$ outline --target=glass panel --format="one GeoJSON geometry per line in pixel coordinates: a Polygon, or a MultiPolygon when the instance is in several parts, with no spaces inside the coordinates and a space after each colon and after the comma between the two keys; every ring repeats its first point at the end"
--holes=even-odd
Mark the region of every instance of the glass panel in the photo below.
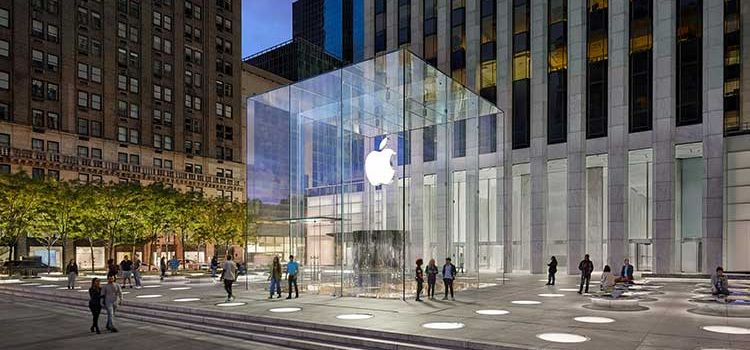
{"type": "Polygon", "coordinates": [[[512,246],[513,272],[530,271],[530,201],[531,193],[529,169],[529,163],[513,165],[512,198],[512,216],[511,220],[512,226],[512,246]]]}
{"type": "Polygon", "coordinates": [[[586,250],[592,261],[607,262],[608,215],[608,185],[608,157],[606,154],[587,156],[586,163],[586,250]]]}
{"type": "Polygon", "coordinates": [[[635,269],[647,271],[651,269],[651,251],[653,204],[653,153],[651,149],[629,151],[628,182],[628,237],[630,244],[632,262],[636,262],[635,269]]]}

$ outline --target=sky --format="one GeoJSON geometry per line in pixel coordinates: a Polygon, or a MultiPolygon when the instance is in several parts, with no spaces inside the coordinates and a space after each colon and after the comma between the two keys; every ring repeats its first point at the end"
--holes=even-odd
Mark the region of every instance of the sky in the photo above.
{"type": "Polygon", "coordinates": [[[242,52],[243,58],[285,41],[291,39],[292,5],[293,0],[242,0],[242,52]]]}

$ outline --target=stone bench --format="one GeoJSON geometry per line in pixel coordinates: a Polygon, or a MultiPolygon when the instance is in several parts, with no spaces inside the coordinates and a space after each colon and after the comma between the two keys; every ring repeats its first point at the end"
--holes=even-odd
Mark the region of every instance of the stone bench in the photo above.
{"type": "Polygon", "coordinates": [[[750,317],[750,297],[746,296],[736,296],[730,295],[725,298],[721,298],[717,296],[707,295],[693,298],[688,301],[696,305],[696,307],[688,310],[689,312],[703,315],[723,317],[741,317],[745,318],[750,317]]]}

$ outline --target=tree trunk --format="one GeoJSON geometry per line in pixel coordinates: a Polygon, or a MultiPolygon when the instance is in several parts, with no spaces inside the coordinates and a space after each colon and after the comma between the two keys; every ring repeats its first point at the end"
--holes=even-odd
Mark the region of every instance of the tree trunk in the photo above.
{"type": "Polygon", "coordinates": [[[51,263],[50,259],[51,255],[51,243],[48,243],[47,248],[48,255],[47,266],[47,270],[48,276],[51,271],[51,263]]]}
{"type": "Polygon", "coordinates": [[[94,250],[93,241],[89,236],[88,240],[90,244],[91,263],[91,270],[92,274],[95,274],[95,263],[94,250]]]}

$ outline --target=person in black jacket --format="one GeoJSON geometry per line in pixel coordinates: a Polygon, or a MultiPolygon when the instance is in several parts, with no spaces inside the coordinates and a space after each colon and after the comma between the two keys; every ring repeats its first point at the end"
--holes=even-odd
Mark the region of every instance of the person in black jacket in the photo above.
{"type": "Polygon", "coordinates": [[[633,273],[633,269],[634,271],[633,265],[630,264],[629,259],[626,258],[622,267],[620,276],[619,280],[624,282],[626,283],[630,283],[634,280],[633,273]]]}
{"type": "Polygon", "coordinates": [[[102,307],[100,282],[98,278],[93,278],[91,284],[89,291],[90,300],[89,301],[89,308],[92,314],[92,325],[90,329],[91,332],[95,332],[100,335],[100,330],[98,324],[99,315],[100,315],[102,307]]]}
{"type": "Polygon", "coordinates": [[[78,268],[77,264],[74,259],[71,259],[69,263],[66,267],[66,272],[68,284],[67,283],[67,288],[70,289],[75,289],[76,282],[76,278],[78,274],[78,268]]]}
{"type": "Polygon", "coordinates": [[[455,302],[453,287],[453,283],[455,279],[457,272],[456,266],[452,264],[451,259],[449,257],[445,259],[446,262],[442,268],[442,274],[445,287],[445,294],[443,300],[448,300],[448,293],[450,290],[451,299],[455,302]]]}
{"type": "Polygon", "coordinates": [[[423,259],[420,258],[416,260],[416,276],[415,276],[417,284],[416,301],[423,301],[420,299],[420,295],[423,289],[423,285],[424,279],[422,266],[423,264],[423,259]]]}
{"type": "Polygon", "coordinates": [[[581,280],[579,289],[578,294],[582,294],[584,290],[584,283],[585,285],[585,293],[588,293],[589,289],[590,278],[594,268],[593,262],[589,258],[589,254],[586,254],[583,260],[579,263],[579,267],[578,267],[581,272],[581,280]]]}
{"type": "Polygon", "coordinates": [[[557,264],[558,264],[555,256],[552,256],[551,259],[550,263],[548,263],[548,281],[545,285],[555,285],[555,275],[557,271],[557,264]]]}

